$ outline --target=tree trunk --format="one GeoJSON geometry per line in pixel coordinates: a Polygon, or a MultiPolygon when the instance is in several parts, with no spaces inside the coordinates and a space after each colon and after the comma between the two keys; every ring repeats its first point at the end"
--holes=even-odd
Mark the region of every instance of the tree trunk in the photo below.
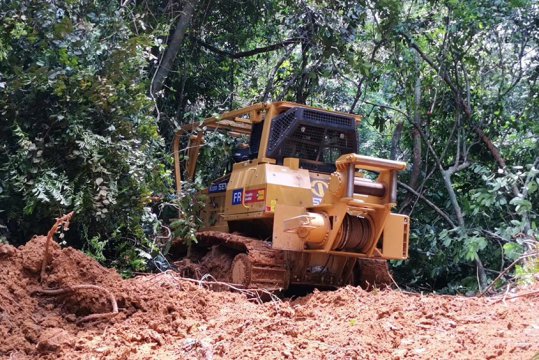
{"type": "MultiPolygon", "coordinates": [[[[456,103],[460,104],[468,120],[472,120],[473,111],[468,97],[467,101],[462,98],[462,91],[450,78],[447,72],[440,72],[436,65],[420,48],[417,44],[410,39],[406,34],[402,34],[409,46],[416,50],[419,55],[433,69],[438,72],[438,74],[449,87],[455,96],[456,103]]],[[[458,225],[463,229],[465,224],[464,217],[451,181],[451,175],[464,167],[458,165],[459,157],[457,153],[455,166],[445,170],[442,165],[439,159],[437,159],[437,164],[441,172],[444,183],[449,195],[451,203],[458,221],[458,225]]],[[[503,168],[505,167],[505,161],[501,156],[497,148],[478,126],[474,126],[474,130],[480,138],[487,146],[499,165],[503,168]]],[[[483,265],[478,255],[475,260],[478,282],[480,288],[486,287],[487,276],[483,265]]],[[[436,157],[435,153],[432,154],[436,157]]]]}
{"type": "Polygon", "coordinates": [[[490,139],[477,124],[473,128],[476,133],[479,137],[485,144],[494,158],[498,164],[502,169],[506,167],[506,164],[498,149],[492,142],[490,139]]]}
{"type": "Polygon", "coordinates": [[[399,147],[400,141],[401,138],[404,125],[404,121],[400,121],[396,126],[392,136],[391,145],[390,159],[395,160],[396,160],[397,156],[397,152],[399,147]]]}
{"type": "MultiPolygon", "coordinates": [[[[461,228],[464,228],[465,224],[463,214],[459,204],[450,178],[452,174],[452,170],[443,170],[442,174],[446,188],[449,194],[450,200],[452,204],[458,223],[461,228]]],[[[477,271],[477,275],[478,283],[480,290],[484,289],[487,285],[487,277],[485,269],[479,257],[480,256],[476,256],[475,261],[477,271]]]]}
{"type": "Polygon", "coordinates": [[[365,78],[365,76],[361,77],[357,85],[357,90],[352,104],[349,111],[351,113],[353,113],[357,104],[363,93],[362,90],[363,82],[365,78]]]}
{"type": "Polygon", "coordinates": [[[465,226],[464,217],[460,206],[458,202],[457,197],[452,184],[451,178],[452,172],[448,170],[442,170],[442,176],[447,191],[459,226],[464,227],[465,226]]]}
{"type": "Polygon", "coordinates": [[[477,272],[478,284],[480,289],[478,290],[482,291],[487,285],[487,277],[486,272],[484,266],[482,262],[478,256],[476,256],[475,261],[477,272]]]}
{"type": "Polygon", "coordinates": [[[193,17],[195,6],[197,0],[187,0],[185,4],[181,15],[176,25],[175,31],[170,39],[168,46],[157,69],[152,82],[150,91],[153,96],[162,89],[163,86],[173,65],[185,36],[186,31],[193,17]]]}
{"type": "Polygon", "coordinates": [[[301,103],[306,103],[306,94],[305,87],[309,74],[305,70],[307,66],[308,60],[308,52],[310,49],[310,44],[303,42],[302,45],[302,60],[300,72],[300,76],[298,84],[296,90],[296,102],[301,103]]]}
{"type": "Polygon", "coordinates": [[[412,132],[413,140],[413,162],[411,171],[411,175],[409,184],[412,188],[417,189],[417,186],[421,172],[422,158],[421,137],[418,130],[421,126],[421,117],[419,112],[421,100],[421,81],[418,73],[415,84],[414,89],[414,123],[416,124],[412,132]]]}

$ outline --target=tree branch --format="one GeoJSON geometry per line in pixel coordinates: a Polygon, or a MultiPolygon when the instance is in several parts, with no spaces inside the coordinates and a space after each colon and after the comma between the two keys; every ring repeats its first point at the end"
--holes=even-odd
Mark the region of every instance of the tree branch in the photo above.
{"type": "Polygon", "coordinates": [[[500,99],[504,97],[515,88],[522,78],[524,73],[522,64],[522,60],[524,56],[524,51],[527,45],[529,38],[526,38],[523,43],[521,49],[519,53],[519,72],[516,78],[506,90],[502,93],[500,93],[498,98],[500,99]]]}
{"type": "Polygon", "coordinates": [[[410,119],[409,115],[402,110],[399,109],[388,105],[375,103],[371,102],[367,100],[362,100],[362,102],[363,102],[370,105],[387,109],[392,110],[399,113],[404,116],[404,117],[410,121],[410,119]]]}
{"type": "Polygon", "coordinates": [[[458,88],[448,76],[447,72],[443,71],[443,72],[439,71],[440,67],[437,67],[430,57],[425,54],[420,48],[407,34],[401,33],[401,34],[410,47],[414,49],[433,70],[437,71],[437,73],[441,78],[449,87],[456,97],[458,102],[462,105],[467,117],[471,118],[472,114],[472,110],[470,105],[462,98],[461,93],[458,88]]]}
{"type": "Polygon", "coordinates": [[[284,55],[281,57],[273,69],[270,75],[267,83],[265,89],[264,93],[262,96],[261,101],[264,102],[268,100],[269,95],[272,90],[274,83],[274,79],[276,74],[278,70],[284,62],[291,54],[296,45],[287,48],[284,55]]]}
{"type": "Polygon", "coordinates": [[[402,187],[422,200],[440,215],[454,228],[458,227],[457,226],[451,219],[447,213],[446,213],[429,200],[423,195],[415,190],[411,187],[400,181],[398,181],[398,185],[402,187]]]}
{"type": "MultiPolygon", "coordinates": [[[[362,90],[362,86],[367,76],[366,75],[361,77],[359,81],[356,85],[357,85],[356,95],[355,96],[352,104],[349,111],[352,114],[354,110],[357,104],[357,103],[361,97],[363,92],[362,90]]],[[[376,54],[380,48],[383,43],[383,40],[379,40],[381,41],[375,42],[370,58],[369,63],[373,64],[376,54]]]]}
{"type": "Polygon", "coordinates": [[[250,50],[235,53],[225,50],[220,49],[196,37],[192,36],[191,39],[198,44],[216,54],[234,59],[244,58],[263,53],[274,51],[282,48],[292,44],[296,44],[300,42],[302,38],[291,38],[278,43],[250,50]]]}
{"type": "MultiPolygon", "coordinates": [[[[447,72],[439,72],[438,74],[456,96],[456,101],[462,105],[467,118],[471,119],[473,113],[472,112],[471,104],[462,98],[462,93],[452,81],[447,74],[447,72]]],[[[505,169],[505,161],[501,155],[499,150],[478,125],[473,125],[473,129],[479,137],[485,144],[500,167],[505,169]]],[[[435,64],[420,48],[407,34],[401,33],[401,34],[410,47],[416,50],[421,57],[437,72],[438,68],[435,64]]]]}

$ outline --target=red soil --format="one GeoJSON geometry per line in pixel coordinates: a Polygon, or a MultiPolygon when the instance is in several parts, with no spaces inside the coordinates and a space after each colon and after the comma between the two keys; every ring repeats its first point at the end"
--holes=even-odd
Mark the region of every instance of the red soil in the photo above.
{"type": "Polygon", "coordinates": [[[0,358],[27,359],[31,358],[58,359],[324,359],[530,359],[539,353],[539,296],[534,294],[512,298],[515,294],[494,298],[473,298],[409,294],[392,290],[366,292],[360,288],[348,287],[332,292],[318,292],[296,300],[255,303],[239,293],[209,291],[179,278],[171,273],[143,276],[124,281],[115,271],[103,267],[80,252],[71,248],[62,249],[53,242],[51,249],[51,262],[41,285],[39,279],[45,237],[36,237],[19,249],[0,244],[0,358]],[[111,306],[106,294],[95,290],[80,290],[70,294],[51,296],[35,293],[41,286],[52,288],[71,286],[80,284],[95,284],[110,290],[118,301],[119,313],[111,319],[77,324],[77,320],[89,314],[111,312],[111,306]]]}

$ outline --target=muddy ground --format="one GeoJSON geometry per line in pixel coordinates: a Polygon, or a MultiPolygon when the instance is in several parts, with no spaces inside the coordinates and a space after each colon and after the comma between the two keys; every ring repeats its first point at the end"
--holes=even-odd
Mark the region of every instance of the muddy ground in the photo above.
{"type": "Polygon", "coordinates": [[[210,291],[170,273],[142,276],[124,281],[115,271],[103,267],[77,250],[60,247],[53,242],[50,262],[43,280],[39,282],[45,237],[36,237],[24,246],[16,249],[7,245],[0,245],[0,358],[23,359],[37,358],[50,359],[281,359],[529,359],[539,356],[539,299],[536,286],[501,296],[486,298],[473,298],[412,294],[391,290],[377,290],[366,292],[360,288],[348,287],[332,292],[318,292],[292,300],[274,300],[260,304],[240,293],[210,291]],[[58,295],[48,295],[36,292],[44,286],[50,288],[72,287],[81,284],[93,284],[109,290],[117,300],[118,314],[110,318],[83,322],[85,315],[111,312],[111,303],[105,290],[98,288],[82,289],[58,295]]]}

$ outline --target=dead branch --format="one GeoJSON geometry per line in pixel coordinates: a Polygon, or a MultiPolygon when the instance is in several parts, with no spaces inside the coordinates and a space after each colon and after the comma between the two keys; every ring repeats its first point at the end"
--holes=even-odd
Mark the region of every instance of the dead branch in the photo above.
{"type": "Polygon", "coordinates": [[[269,45],[259,48],[234,53],[226,50],[222,50],[206,42],[201,39],[194,36],[190,36],[191,39],[203,47],[218,55],[228,57],[232,59],[238,59],[252,56],[263,53],[274,51],[288,46],[292,44],[297,44],[301,42],[302,38],[298,37],[287,39],[281,42],[269,45]]]}
{"type": "Polygon", "coordinates": [[[65,294],[69,294],[73,293],[78,290],[97,290],[102,292],[106,294],[111,304],[112,311],[107,313],[102,313],[89,315],[81,318],[76,321],[77,324],[89,321],[105,319],[115,316],[118,312],[118,307],[117,302],[113,294],[107,289],[97,285],[86,284],[82,284],[56,289],[39,289],[34,292],[52,296],[65,294]]]}
{"type": "Polygon", "coordinates": [[[478,295],[478,297],[481,297],[494,286],[496,282],[506,274],[519,262],[524,259],[529,257],[538,256],[539,252],[533,252],[535,253],[526,254],[522,256],[521,256],[514,261],[506,268],[478,295]]]}
{"type": "Polygon", "coordinates": [[[389,271],[388,274],[392,282],[396,287],[398,290],[402,292],[403,291],[398,284],[394,278],[389,271]]]}
{"type": "Polygon", "coordinates": [[[507,297],[507,292],[502,298],[495,301],[492,303],[497,303],[503,301],[505,304],[505,300],[509,300],[514,299],[519,297],[523,297],[532,295],[539,294],[539,290],[533,290],[535,291],[525,292],[519,293],[512,296],[507,297]]]}
{"type": "Polygon", "coordinates": [[[47,235],[42,263],[40,277],[40,281],[42,281],[44,277],[47,264],[48,264],[50,254],[49,253],[50,242],[51,242],[54,235],[58,230],[61,225],[65,231],[69,230],[69,224],[71,219],[74,214],[73,211],[59,218],[56,218],[56,222],[49,231],[47,235]]]}

